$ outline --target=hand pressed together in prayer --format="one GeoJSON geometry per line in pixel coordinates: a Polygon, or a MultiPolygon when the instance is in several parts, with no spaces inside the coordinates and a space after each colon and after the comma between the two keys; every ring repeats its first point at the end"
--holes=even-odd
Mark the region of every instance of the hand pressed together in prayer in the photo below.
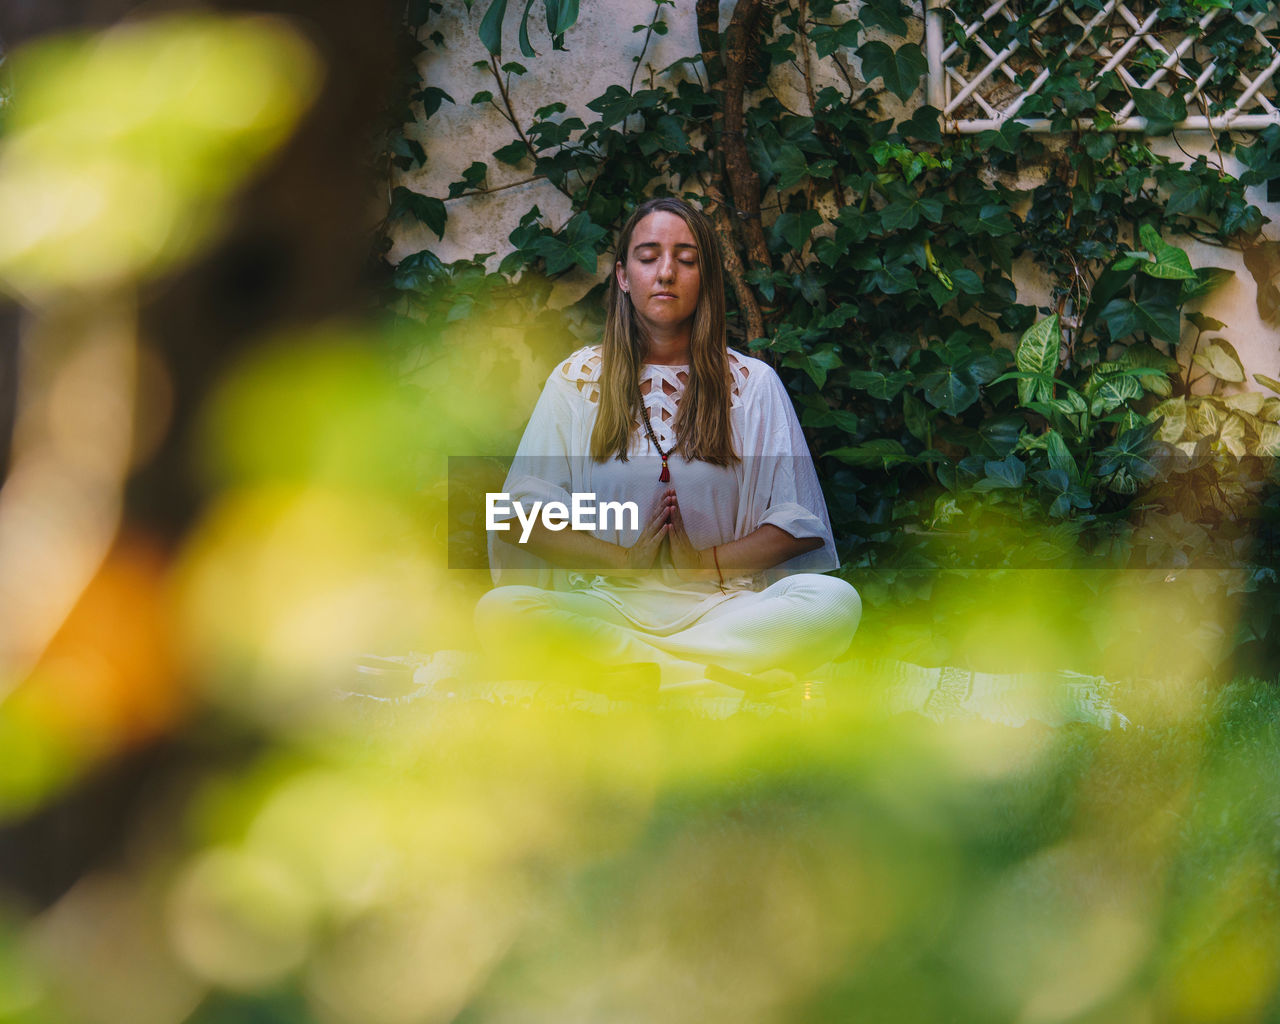
{"type": "Polygon", "coordinates": [[[713,561],[712,551],[697,549],[691,542],[686,531],[675,491],[668,489],[666,499],[669,503],[670,527],[668,533],[668,542],[671,561],[678,576],[685,581],[716,576],[716,570],[708,564],[713,561]]]}
{"type": "Polygon", "coordinates": [[[686,580],[705,578],[716,573],[707,566],[713,560],[710,551],[703,551],[695,547],[688,537],[680,511],[676,491],[668,488],[662,495],[655,511],[636,541],[627,551],[627,567],[631,570],[642,570],[652,567],[664,542],[667,544],[671,563],[680,578],[686,580]]]}
{"type": "MultiPolygon", "coordinates": [[[[632,545],[623,546],[607,542],[587,533],[569,530],[551,531],[541,523],[535,523],[529,531],[527,548],[539,556],[571,569],[627,577],[645,574],[654,568],[664,543],[670,540],[671,560],[682,579],[695,578],[693,570],[702,557],[710,563],[711,552],[700,552],[690,543],[679,516],[675,490],[669,489],[661,495],[652,515],[632,545]]],[[[516,543],[514,530],[498,535],[508,543],[516,543]]]]}
{"type": "Polygon", "coordinates": [[[821,545],[819,538],[796,538],[775,526],[766,524],[744,537],[710,548],[700,549],[694,546],[687,534],[675,490],[665,492],[659,514],[670,518],[666,534],[671,563],[680,578],[687,581],[705,579],[724,581],[726,572],[732,570],[734,574],[751,573],[767,568],[821,545]]]}
{"type": "Polygon", "coordinates": [[[644,570],[651,568],[659,552],[671,529],[671,516],[675,500],[675,491],[667,490],[659,502],[656,510],[633,545],[626,549],[626,566],[629,571],[644,570]]]}

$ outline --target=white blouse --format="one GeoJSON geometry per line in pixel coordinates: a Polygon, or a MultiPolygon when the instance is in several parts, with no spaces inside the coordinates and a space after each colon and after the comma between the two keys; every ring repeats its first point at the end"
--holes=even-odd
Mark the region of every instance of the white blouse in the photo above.
{"type": "MultiPolygon", "coordinates": [[[[822,538],[823,545],[759,574],[727,579],[723,592],[715,581],[683,581],[676,575],[664,548],[654,571],[641,577],[613,578],[576,572],[549,565],[517,545],[489,539],[490,568],[496,584],[520,583],[593,593],[614,606],[637,627],[663,635],[685,628],[717,603],[795,572],[823,572],[838,566],[828,515],[808,449],[790,401],[776,373],[763,361],[729,350],[732,383],[730,416],[734,448],[742,457],[739,463],[724,468],[669,453],[670,482],[660,482],[661,460],[642,423],[633,430],[626,460],[593,461],[589,443],[598,410],[601,357],[598,345],[576,351],[552,373],[531,415],[503,489],[527,507],[534,501],[571,503],[571,493],[594,493],[596,501],[636,502],[640,513],[635,530],[615,519],[592,531],[596,537],[625,547],[633,544],[669,488],[675,490],[689,540],[699,549],[725,544],[771,523],[796,538],[822,538]]],[[[652,429],[664,452],[675,447],[674,422],[689,374],[688,366],[644,364],[639,382],[652,429]]]]}

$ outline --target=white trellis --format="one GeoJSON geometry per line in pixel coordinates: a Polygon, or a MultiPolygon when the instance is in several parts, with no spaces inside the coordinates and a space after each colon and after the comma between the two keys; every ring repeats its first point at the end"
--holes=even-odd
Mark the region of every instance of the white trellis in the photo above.
{"type": "MultiPolygon", "coordinates": [[[[974,22],[961,25],[948,0],[926,0],[926,48],[929,64],[929,103],[943,112],[944,129],[958,134],[998,129],[1009,120],[1020,120],[1032,131],[1047,132],[1053,129],[1049,119],[1018,117],[1026,101],[1040,90],[1049,76],[1037,30],[1051,18],[1071,22],[1081,30],[1079,38],[1065,49],[1068,57],[1094,60],[1098,77],[1113,71],[1127,88],[1170,92],[1179,78],[1193,83],[1185,95],[1189,117],[1175,127],[1187,130],[1257,130],[1280,122],[1280,102],[1276,89],[1280,50],[1265,33],[1275,28],[1279,16],[1273,8],[1258,14],[1211,9],[1198,20],[1198,29],[1172,33],[1159,24],[1157,0],[1107,0],[1100,10],[1077,13],[1073,5],[1054,0],[1034,22],[1026,45],[1015,40],[997,48],[996,28],[1019,17],[1018,0],[994,0],[974,22]],[[1218,66],[1197,40],[1217,19],[1236,17],[1252,30],[1253,44],[1268,63],[1261,70],[1237,74],[1222,93],[1223,84],[1210,85],[1218,66]],[[963,43],[955,39],[954,26],[959,28],[963,43]],[[1210,87],[1220,92],[1210,100],[1210,87]]],[[[1115,131],[1145,131],[1148,119],[1137,115],[1132,97],[1109,112],[1115,131]]],[[[1076,124],[1085,128],[1092,123],[1086,118],[1076,124]]]]}

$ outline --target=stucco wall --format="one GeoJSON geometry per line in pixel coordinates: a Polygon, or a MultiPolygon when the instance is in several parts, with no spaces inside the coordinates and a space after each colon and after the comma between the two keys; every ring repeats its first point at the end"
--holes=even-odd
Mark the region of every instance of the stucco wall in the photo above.
{"type": "MultiPolygon", "coordinates": [[[[447,40],[443,52],[433,50],[421,63],[425,83],[445,89],[458,102],[447,104],[418,132],[429,158],[426,168],[405,176],[404,185],[440,197],[475,159],[488,163],[491,194],[447,201],[449,221],[442,241],[421,225],[401,226],[391,253],[392,260],[428,247],[446,262],[491,251],[494,265],[511,247],[507,238],[523,213],[536,203],[548,221],[559,225],[569,218],[568,200],[546,181],[528,181],[530,171],[502,164],[490,155],[516,135],[494,107],[469,103],[478,90],[495,90],[492,75],[471,65],[488,57],[477,33],[487,3],[480,0],[469,13],[461,0],[446,0],[444,13],[431,27],[440,29],[447,40]]],[[[557,100],[567,104],[566,116],[592,117],[585,104],[613,84],[628,84],[645,35],[632,27],[648,21],[653,11],[652,0],[595,0],[582,4],[581,18],[566,37],[567,51],[553,51],[544,24],[533,17],[531,36],[539,55],[529,60],[519,55],[516,43],[516,4],[507,19],[505,59],[523,62],[530,74],[513,79],[511,97],[517,115],[526,125],[537,107],[557,100]]],[[[1197,307],[1228,325],[1222,334],[1237,348],[1248,372],[1280,377],[1280,328],[1258,318],[1255,285],[1239,252],[1184,239],[1194,266],[1216,266],[1235,271],[1235,278],[1197,307]]],[[[664,10],[669,33],[652,37],[636,82],[642,84],[649,68],[661,69],[698,51],[693,0],[680,0],[664,10]]],[[[1182,150],[1169,138],[1153,140],[1155,151],[1182,160],[1203,152],[1218,160],[1206,133],[1178,133],[1182,150]]],[[[569,303],[586,291],[595,279],[574,269],[559,279],[552,302],[569,303]]],[[[803,109],[805,101],[792,72],[776,68],[771,84],[792,109],[803,109]]],[[[1024,264],[1016,279],[1023,302],[1046,302],[1044,278],[1024,264]]],[[[1264,238],[1280,240],[1280,205],[1266,203],[1265,190],[1257,189],[1251,198],[1272,221],[1264,228],[1264,238]]],[[[1238,175],[1240,167],[1228,155],[1225,170],[1238,175]]],[[[1028,168],[1022,184],[1036,180],[1037,168],[1028,168]]],[[[734,0],[724,0],[721,17],[726,21],[734,0]]],[[[1184,359],[1195,333],[1192,329],[1184,339],[1184,359]]],[[[608,271],[604,257],[597,266],[597,276],[608,271]]]]}

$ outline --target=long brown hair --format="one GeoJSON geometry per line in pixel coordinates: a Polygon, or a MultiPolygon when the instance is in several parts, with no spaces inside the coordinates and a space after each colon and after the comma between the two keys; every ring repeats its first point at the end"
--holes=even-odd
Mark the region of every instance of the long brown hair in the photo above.
{"type": "MultiPolygon", "coordinates": [[[[681,218],[690,229],[696,244],[701,283],[691,331],[689,378],[673,425],[679,452],[685,457],[723,466],[739,461],[733,445],[730,417],[730,371],[727,347],[723,274],[718,246],[708,219],[701,212],[675,197],[655,197],[642,202],[625,222],[617,240],[617,261],[626,265],[632,236],[638,224],[651,213],[664,210],[681,218]]],[[[647,341],[628,294],[621,289],[616,273],[610,273],[603,338],[599,409],[591,440],[591,455],[598,463],[616,456],[625,462],[631,433],[641,418],[640,369],[646,353],[647,341]]]]}

